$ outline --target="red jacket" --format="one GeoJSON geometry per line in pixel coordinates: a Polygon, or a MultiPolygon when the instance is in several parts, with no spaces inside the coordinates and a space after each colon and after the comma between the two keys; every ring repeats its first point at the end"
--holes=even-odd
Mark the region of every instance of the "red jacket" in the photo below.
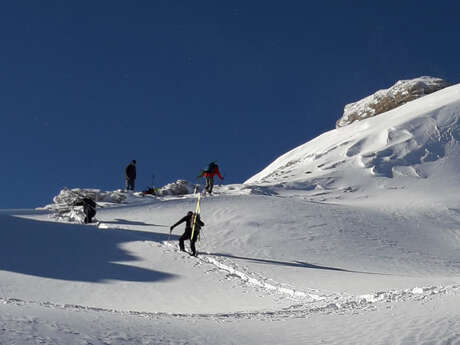
{"type": "Polygon", "coordinates": [[[216,175],[222,180],[223,180],[223,177],[222,177],[220,172],[218,168],[218,166],[215,166],[211,172],[203,172],[203,177],[212,177],[216,175]]]}

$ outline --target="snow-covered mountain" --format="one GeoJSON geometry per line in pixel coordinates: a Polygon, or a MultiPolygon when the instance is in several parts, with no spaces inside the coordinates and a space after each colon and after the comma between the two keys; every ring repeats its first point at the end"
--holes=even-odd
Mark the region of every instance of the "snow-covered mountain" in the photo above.
{"type": "Polygon", "coordinates": [[[426,196],[430,198],[446,197],[445,193],[456,192],[457,178],[460,173],[460,147],[458,143],[460,136],[460,86],[456,85],[444,89],[408,103],[384,114],[329,131],[281,156],[259,173],[249,179],[245,183],[299,190],[322,189],[333,191],[361,191],[360,197],[382,197],[377,190],[403,188],[405,194],[433,191],[426,196]]]}
{"type": "Polygon", "coordinates": [[[460,344],[460,222],[458,120],[460,113],[460,85],[455,85],[413,101],[386,113],[326,133],[282,156],[243,184],[215,186],[215,195],[202,198],[201,215],[205,223],[196,258],[176,250],[183,225],[177,226],[170,235],[170,226],[195,207],[196,194],[159,196],[104,192],[104,201],[96,216],[100,223],[88,225],[51,218],[52,206],[45,210],[0,210],[1,247],[0,251],[0,344],[249,344],[460,344]]]}

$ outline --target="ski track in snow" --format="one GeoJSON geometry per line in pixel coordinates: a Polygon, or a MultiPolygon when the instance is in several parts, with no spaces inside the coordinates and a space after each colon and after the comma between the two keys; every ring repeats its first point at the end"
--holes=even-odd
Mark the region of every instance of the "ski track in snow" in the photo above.
{"type": "Polygon", "coordinates": [[[132,316],[152,320],[156,319],[177,318],[186,319],[190,318],[222,320],[228,321],[242,319],[279,320],[297,318],[305,318],[314,313],[322,313],[327,314],[336,313],[341,314],[363,312],[375,310],[383,305],[387,306],[393,303],[408,301],[425,301],[443,295],[460,293],[460,285],[416,287],[411,289],[383,291],[355,296],[335,293],[323,294],[318,290],[302,291],[286,287],[282,284],[241,267],[228,259],[220,259],[208,254],[202,253],[197,257],[192,257],[188,252],[183,253],[178,250],[176,243],[171,241],[158,242],[144,241],[149,245],[162,248],[165,252],[171,252],[175,255],[181,255],[183,259],[192,261],[197,265],[209,265],[219,270],[227,273],[227,277],[239,280],[241,285],[257,289],[269,295],[275,294],[283,298],[289,298],[292,302],[291,306],[276,310],[245,311],[228,313],[181,313],[147,312],[111,309],[74,304],[62,304],[45,301],[24,300],[12,297],[0,297],[0,304],[5,304],[19,306],[26,306],[31,305],[46,308],[76,312],[85,312],[108,313],[125,316],[132,316]]]}
{"type": "Polygon", "coordinates": [[[297,318],[304,318],[314,313],[353,313],[374,310],[380,306],[403,301],[424,301],[442,295],[460,293],[460,285],[417,287],[410,289],[383,291],[355,296],[343,294],[322,294],[319,290],[302,291],[286,287],[282,284],[268,279],[237,265],[228,259],[222,260],[207,254],[202,254],[198,257],[193,257],[186,253],[179,252],[175,243],[168,241],[161,243],[145,241],[148,245],[161,247],[166,251],[173,249],[175,255],[181,255],[184,259],[196,262],[200,265],[211,265],[220,270],[228,273],[227,277],[239,279],[241,284],[261,290],[268,294],[276,294],[282,297],[291,299],[293,303],[288,307],[276,310],[264,310],[247,312],[219,313],[210,314],[202,313],[179,313],[145,312],[102,308],[72,304],[61,304],[50,302],[29,301],[10,297],[0,297],[0,304],[10,304],[18,306],[33,305],[47,308],[79,312],[113,313],[112,314],[133,316],[148,319],[179,318],[200,318],[205,319],[228,320],[244,319],[277,320],[297,318]]]}
{"type": "Polygon", "coordinates": [[[0,297],[0,304],[6,304],[18,306],[34,305],[46,308],[77,312],[87,312],[108,313],[125,316],[133,316],[151,320],[157,319],[174,318],[180,318],[187,319],[191,318],[206,319],[224,320],[228,321],[240,319],[279,320],[297,318],[305,318],[314,313],[322,313],[327,314],[336,313],[340,314],[372,311],[383,305],[387,306],[393,303],[408,301],[426,301],[437,296],[450,294],[452,295],[460,293],[460,285],[450,285],[452,286],[438,287],[435,286],[402,290],[383,291],[373,294],[350,297],[335,297],[322,300],[321,303],[295,303],[288,307],[277,310],[266,310],[247,312],[223,313],[205,314],[207,313],[179,313],[145,312],[102,308],[72,304],[61,304],[50,302],[28,301],[15,298],[0,297]]]}
{"type": "Polygon", "coordinates": [[[380,303],[391,303],[412,300],[423,301],[438,295],[442,295],[452,293],[458,293],[460,290],[460,285],[416,287],[410,289],[382,291],[354,296],[345,294],[322,294],[318,289],[312,289],[309,291],[302,291],[292,288],[288,288],[279,283],[264,277],[254,272],[248,272],[246,268],[240,267],[229,259],[222,260],[208,254],[202,254],[197,257],[193,257],[186,253],[181,253],[173,242],[165,241],[161,244],[150,242],[151,245],[173,248],[178,253],[193,260],[197,260],[201,264],[208,264],[213,265],[219,269],[240,280],[242,284],[255,288],[264,290],[267,294],[277,294],[296,301],[291,306],[277,311],[265,311],[249,313],[214,314],[220,318],[222,316],[238,318],[248,316],[265,318],[269,315],[280,318],[287,317],[298,317],[302,318],[312,313],[320,312],[324,313],[354,311],[374,309],[380,303]]]}

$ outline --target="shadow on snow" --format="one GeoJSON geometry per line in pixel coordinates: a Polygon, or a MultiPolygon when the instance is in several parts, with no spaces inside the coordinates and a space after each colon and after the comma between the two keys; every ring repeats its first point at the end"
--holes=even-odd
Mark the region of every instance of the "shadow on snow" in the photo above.
{"type": "Polygon", "coordinates": [[[148,282],[162,281],[175,278],[175,274],[132,266],[120,262],[135,261],[140,259],[122,248],[120,244],[140,240],[159,242],[167,240],[168,234],[118,229],[114,231],[108,230],[101,230],[89,225],[84,225],[39,221],[20,218],[9,215],[0,214],[0,270],[8,271],[49,278],[73,281],[98,282],[109,280],[148,282]]]}
{"type": "Polygon", "coordinates": [[[343,272],[364,274],[383,275],[390,275],[383,273],[367,272],[350,270],[334,267],[316,265],[304,262],[298,261],[280,261],[265,259],[250,258],[248,257],[235,256],[230,254],[213,253],[209,255],[238,259],[251,261],[256,263],[280,265],[292,267],[296,267],[313,269],[326,270],[336,271],[343,272]]]}
{"type": "Polygon", "coordinates": [[[135,221],[131,221],[117,218],[113,221],[102,221],[102,223],[109,224],[124,225],[128,225],[147,226],[161,227],[165,227],[169,228],[170,227],[166,225],[152,224],[143,222],[135,221]]]}

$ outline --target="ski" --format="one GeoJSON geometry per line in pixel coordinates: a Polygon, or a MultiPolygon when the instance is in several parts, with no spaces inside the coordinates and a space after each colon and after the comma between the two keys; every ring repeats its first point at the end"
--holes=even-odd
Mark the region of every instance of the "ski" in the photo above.
{"type": "Polygon", "coordinates": [[[193,239],[194,234],[196,225],[196,221],[198,216],[200,213],[200,207],[201,193],[198,193],[197,198],[197,202],[195,212],[193,216],[192,227],[191,239],[193,239]]]}

